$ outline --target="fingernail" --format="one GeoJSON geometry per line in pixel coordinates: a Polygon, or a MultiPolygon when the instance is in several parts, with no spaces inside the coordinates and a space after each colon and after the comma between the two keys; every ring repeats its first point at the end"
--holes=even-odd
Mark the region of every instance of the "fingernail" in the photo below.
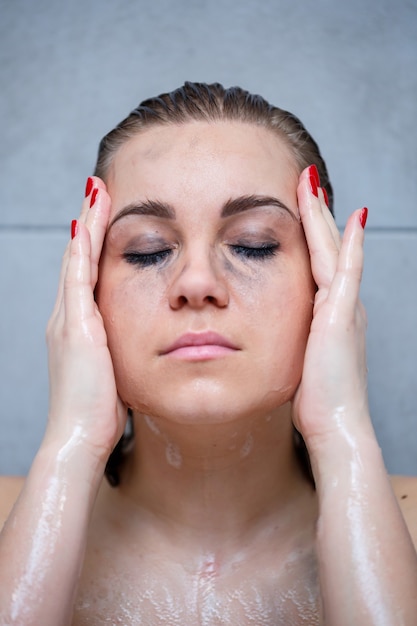
{"type": "Polygon", "coordinates": [[[323,187],[322,186],[322,190],[325,202],[327,206],[328,207],[329,207],[329,203],[328,196],[326,189],[323,187]]]}
{"type": "Polygon", "coordinates": [[[72,220],[71,225],[71,239],[74,239],[75,235],[76,236],[78,228],[78,221],[76,220],[72,220]]]}
{"type": "Polygon", "coordinates": [[[96,197],[98,192],[98,188],[94,188],[91,195],[90,204],[90,209],[93,206],[96,200],[96,197]]]}
{"type": "Polygon", "coordinates": [[[359,216],[359,220],[362,227],[364,229],[365,227],[368,215],[368,208],[364,207],[361,211],[359,216]]]}
{"type": "Polygon", "coordinates": [[[85,197],[88,197],[90,194],[93,187],[93,179],[90,177],[87,178],[87,179],[85,191],[85,197]]]}
{"type": "Polygon", "coordinates": [[[318,197],[318,188],[316,176],[310,171],[309,176],[310,189],[314,196],[318,197]]]}
{"type": "Polygon", "coordinates": [[[320,179],[317,167],[315,164],[312,164],[309,169],[310,169],[310,175],[313,175],[315,179],[318,188],[319,187],[321,186],[320,179]]]}

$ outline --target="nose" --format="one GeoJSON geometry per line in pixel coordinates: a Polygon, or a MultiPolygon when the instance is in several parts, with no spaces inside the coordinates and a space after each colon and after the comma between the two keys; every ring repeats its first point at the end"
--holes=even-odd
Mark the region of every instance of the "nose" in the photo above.
{"type": "Polygon", "coordinates": [[[229,294],[224,274],[218,266],[218,263],[209,252],[203,253],[194,249],[194,252],[190,252],[184,260],[170,286],[169,291],[169,303],[171,308],[175,310],[188,306],[197,309],[203,308],[209,304],[222,308],[226,307],[229,302],[229,294]]]}

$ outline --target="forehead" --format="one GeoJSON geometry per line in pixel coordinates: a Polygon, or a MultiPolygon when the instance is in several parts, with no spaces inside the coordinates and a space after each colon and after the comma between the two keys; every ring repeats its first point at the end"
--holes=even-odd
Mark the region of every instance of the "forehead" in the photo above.
{"type": "Polygon", "coordinates": [[[225,197],[244,194],[295,194],[299,170],[291,150],[281,138],[269,129],[249,123],[220,121],[222,122],[191,122],[180,125],[175,124],[155,126],[139,133],[129,140],[117,151],[109,170],[108,183],[109,192],[116,208],[140,198],[156,197],[176,204],[180,196],[184,201],[188,198],[199,201],[204,198],[219,196],[219,201],[224,201],[225,197]]]}

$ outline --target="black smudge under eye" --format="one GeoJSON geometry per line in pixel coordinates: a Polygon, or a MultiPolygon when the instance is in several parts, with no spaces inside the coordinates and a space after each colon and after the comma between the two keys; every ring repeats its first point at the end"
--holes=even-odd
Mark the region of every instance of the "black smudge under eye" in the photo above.
{"type": "Polygon", "coordinates": [[[227,244],[229,254],[223,255],[223,262],[224,270],[240,278],[250,279],[260,278],[259,271],[261,271],[263,264],[274,258],[278,254],[280,247],[279,242],[269,243],[261,243],[248,245],[245,241],[245,246],[243,243],[235,244],[227,244]]]}

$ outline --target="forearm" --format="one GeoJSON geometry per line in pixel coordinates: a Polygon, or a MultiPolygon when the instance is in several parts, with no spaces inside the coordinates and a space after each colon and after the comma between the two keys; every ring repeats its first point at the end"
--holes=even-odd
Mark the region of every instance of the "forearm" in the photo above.
{"type": "Polygon", "coordinates": [[[321,589],[326,626],[414,626],[417,613],[417,557],[408,532],[390,485],[380,450],[372,432],[357,437],[345,432],[338,442],[315,451],[313,461],[320,504],[317,541],[321,589]]]}
{"type": "Polygon", "coordinates": [[[76,437],[63,446],[44,445],[37,454],[21,494],[0,536],[0,622],[22,626],[57,626],[70,624],[75,594],[84,557],[86,538],[90,516],[102,475],[102,469],[90,457],[79,452],[76,437]]]}

